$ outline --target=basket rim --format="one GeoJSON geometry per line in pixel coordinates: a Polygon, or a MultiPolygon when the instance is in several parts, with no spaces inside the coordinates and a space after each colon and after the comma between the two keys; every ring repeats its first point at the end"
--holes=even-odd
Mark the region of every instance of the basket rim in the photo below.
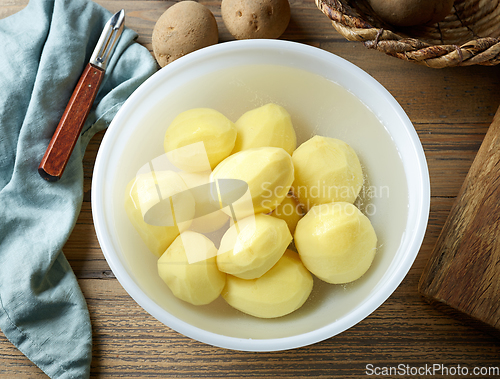
{"type": "Polygon", "coordinates": [[[407,36],[383,27],[375,27],[367,21],[355,15],[351,14],[340,0],[315,0],[316,5],[331,21],[334,28],[347,40],[361,42],[368,48],[377,50],[400,59],[424,65],[429,67],[438,68],[477,65],[487,65],[492,66],[500,63],[500,38],[490,37],[481,37],[473,39],[461,44],[433,44],[414,37],[407,36]]]}

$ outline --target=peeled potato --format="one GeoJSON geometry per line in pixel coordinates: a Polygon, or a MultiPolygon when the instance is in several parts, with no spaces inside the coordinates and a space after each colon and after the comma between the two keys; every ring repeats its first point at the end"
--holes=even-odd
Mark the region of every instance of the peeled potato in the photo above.
{"type": "Polygon", "coordinates": [[[140,174],[128,184],[125,194],[125,210],[130,221],[150,251],[157,256],[161,256],[182,230],[187,229],[195,212],[194,200],[187,190],[187,186],[177,173],[170,171],[159,171],[140,174]],[[167,209],[159,205],[166,204],[167,209]],[[176,218],[172,213],[173,207],[176,218]],[[158,194],[160,190],[162,199],[158,194]]]}
{"type": "Polygon", "coordinates": [[[295,199],[291,194],[288,194],[282,202],[273,211],[270,215],[277,218],[284,220],[287,224],[292,235],[294,234],[298,222],[305,214],[302,207],[295,199]]]}
{"type": "Polygon", "coordinates": [[[282,107],[272,103],[260,107],[249,111],[243,114],[235,123],[237,131],[237,136],[234,148],[233,153],[251,148],[260,147],[281,147],[291,155],[296,147],[296,135],[291,120],[290,114],[282,107]]]}
{"type": "Polygon", "coordinates": [[[298,222],[295,234],[295,245],[302,261],[309,271],[326,282],[334,284],[341,284],[351,282],[361,277],[369,268],[374,258],[376,250],[377,237],[369,219],[354,205],[344,202],[316,205],[298,222]]]}
{"type": "Polygon", "coordinates": [[[294,193],[307,210],[316,205],[334,202],[346,202],[353,203],[360,192],[363,182],[363,172],[358,157],[352,148],[346,143],[337,139],[320,136],[315,136],[299,146],[294,152],[292,156],[295,172],[295,179],[292,186],[294,193]]]}
{"type": "Polygon", "coordinates": [[[221,210],[203,216],[194,218],[189,228],[190,230],[201,233],[211,233],[217,231],[227,224],[229,216],[221,210]]]}
{"type": "Polygon", "coordinates": [[[188,172],[200,172],[212,169],[225,158],[229,156],[234,147],[237,132],[233,123],[222,114],[215,110],[207,108],[196,108],[181,113],[171,123],[166,132],[164,142],[164,148],[170,161],[179,168],[188,172]],[[190,147],[189,149],[181,149],[179,148],[190,147]],[[176,154],[178,148],[181,152],[176,154]]]}
{"type": "Polygon", "coordinates": [[[190,230],[201,233],[211,233],[220,229],[228,222],[229,216],[220,209],[220,205],[217,190],[214,183],[210,183],[210,171],[206,172],[179,172],[179,175],[184,181],[190,190],[195,202],[195,214],[189,229],[190,230]]]}
{"type": "Polygon", "coordinates": [[[192,231],[186,231],[176,238],[167,250],[160,258],[157,263],[159,275],[176,297],[194,305],[201,305],[210,303],[219,296],[226,282],[226,275],[218,270],[216,262],[216,256],[217,250],[212,241],[203,235],[192,231]],[[193,263],[190,263],[189,251],[186,251],[186,245],[195,251],[196,256],[193,263]]]}
{"type": "Polygon", "coordinates": [[[230,274],[243,279],[254,279],[261,276],[277,263],[292,240],[292,236],[285,221],[267,215],[259,214],[240,220],[228,229],[222,238],[220,247],[217,256],[217,264],[220,271],[230,274]]]}
{"type": "Polygon", "coordinates": [[[228,275],[226,283],[221,295],[229,305],[243,312],[256,317],[263,318],[271,318],[280,317],[295,311],[303,305],[311,293],[313,285],[313,279],[311,275],[301,262],[299,256],[291,250],[287,250],[279,261],[269,271],[259,278],[251,280],[247,280],[228,275]]]}
{"type": "MultiPolygon", "coordinates": [[[[239,220],[254,213],[268,213],[275,209],[277,205],[281,203],[288,193],[294,177],[294,169],[291,157],[286,151],[281,148],[271,147],[262,147],[260,148],[253,148],[236,153],[230,156],[223,161],[216,167],[211,176],[211,180],[230,179],[236,179],[247,183],[251,199],[250,205],[246,202],[236,202],[232,206],[239,220]]],[[[231,216],[233,212],[228,208],[222,209],[231,216]]]]}

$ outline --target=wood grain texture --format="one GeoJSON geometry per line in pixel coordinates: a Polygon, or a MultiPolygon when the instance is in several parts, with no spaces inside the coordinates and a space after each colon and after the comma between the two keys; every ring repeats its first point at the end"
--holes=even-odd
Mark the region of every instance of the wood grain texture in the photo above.
{"type": "MultiPolygon", "coordinates": [[[[347,41],[334,30],[327,17],[317,10],[313,0],[291,0],[292,20],[282,38],[316,46],[343,57],[366,71],[388,89],[405,110],[414,124],[425,150],[430,172],[432,196],[429,224],[419,255],[407,276],[392,296],[370,316],[344,333],[314,345],[289,351],[272,353],[252,353],[231,351],[208,346],[185,337],[164,326],[144,311],[127,295],[110,270],[99,247],[92,222],[90,188],[95,157],[104,132],[98,133],[89,144],[84,159],[84,203],[76,225],[63,250],[75,271],[89,306],[94,335],[94,346],[91,378],[147,378],[170,377],[201,378],[258,378],[281,377],[365,378],[366,365],[393,366],[403,363],[414,366],[438,364],[473,367],[500,367],[500,343],[496,339],[442,313],[426,303],[417,292],[418,282],[452,206],[497,109],[500,103],[500,67],[476,67],[436,70],[414,65],[366,48],[360,44],[347,41]]],[[[98,0],[100,4],[113,12],[124,8],[126,12],[126,25],[139,33],[138,41],[151,50],[151,33],[156,20],[174,1],[98,0]]],[[[42,372],[28,360],[0,333],[0,379],[46,378],[42,372]]],[[[217,19],[221,42],[231,39],[220,18],[220,0],[201,1],[209,7],[217,19]]],[[[0,15],[6,16],[20,10],[27,0],[10,0],[9,4],[0,1],[0,15]]]]}
{"type": "Polygon", "coordinates": [[[430,303],[459,317],[463,317],[468,321],[474,321],[500,338],[500,239],[500,214],[497,207],[500,202],[500,108],[484,139],[447,220],[419,283],[419,290],[430,303]]]}

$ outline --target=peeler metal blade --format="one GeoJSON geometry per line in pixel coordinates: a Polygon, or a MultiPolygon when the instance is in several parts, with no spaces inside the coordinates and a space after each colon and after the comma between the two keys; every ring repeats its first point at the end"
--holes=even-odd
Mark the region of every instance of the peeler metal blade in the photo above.
{"type": "Polygon", "coordinates": [[[125,15],[124,9],[114,14],[106,24],[95,48],[90,60],[91,64],[105,70],[109,59],[117,42],[123,31],[125,15]]]}

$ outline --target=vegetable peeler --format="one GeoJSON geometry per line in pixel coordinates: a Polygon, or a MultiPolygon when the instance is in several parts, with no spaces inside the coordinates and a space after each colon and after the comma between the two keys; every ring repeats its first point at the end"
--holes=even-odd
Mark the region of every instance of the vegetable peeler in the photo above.
{"type": "Polygon", "coordinates": [[[38,168],[39,175],[48,181],[53,182],[60,179],[69,159],[93,104],[97,93],[104,76],[108,61],[123,31],[125,14],[123,9],[111,17],[106,24],[91,57],[80,78],[74,90],[38,168]]]}

